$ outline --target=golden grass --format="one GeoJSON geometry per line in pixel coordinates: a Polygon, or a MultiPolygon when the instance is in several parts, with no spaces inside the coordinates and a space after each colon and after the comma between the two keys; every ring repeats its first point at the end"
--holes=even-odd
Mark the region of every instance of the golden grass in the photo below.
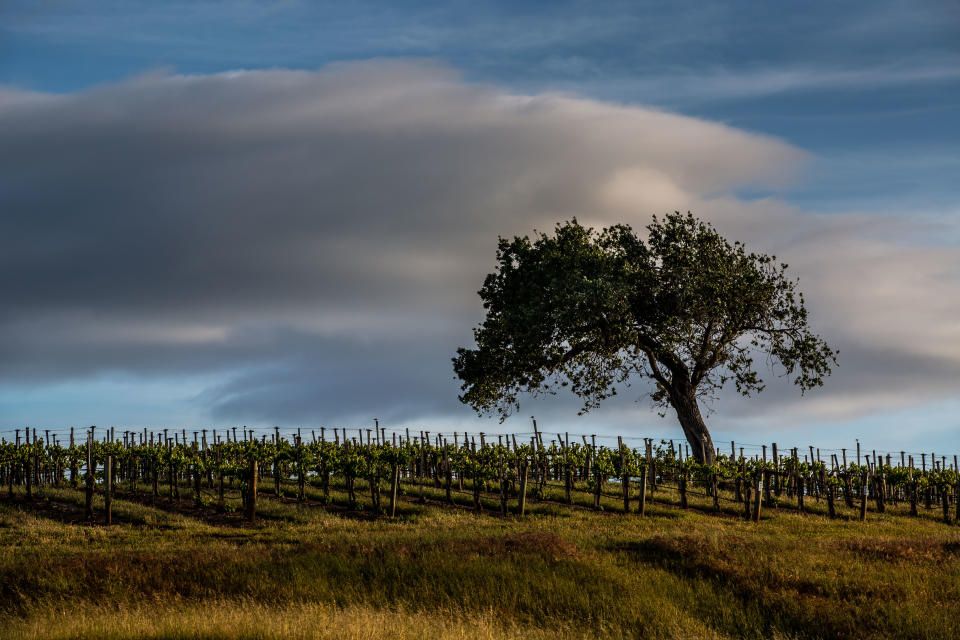
{"type": "Polygon", "coordinates": [[[319,603],[302,603],[284,606],[276,606],[245,600],[213,600],[193,603],[165,603],[161,606],[64,608],[36,615],[8,626],[3,637],[26,640],[69,640],[91,638],[114,640],[138,638],[169,639],[194,639],[219,638],[230,640],[254,638],[268,640],[437,640],[453,638],[472,638],[487,640],[569,638],[588,638],[590,633],[562,626],[541,629],[533,626],[522,626],[513,621],[499,619],[495,614],[453,610],[410,611],[378,609],[368,605],[357,605],[341,608],[319,603]]]}
{"type": "MultiPolygon", "coordinates": [[[[355,517],[311,505],[262,499],[258,526],[207,518],[189,511],[189,502],[151,506],[119,497],[114,504],[119,523],[111,527],[64,523],[60,512],[83,498],[78,491],[45,489],[44,496],[31,505],[0,503],[0,637],[25,638],[810,638],[956,638],[956,611],[960,610],[960,528],[939,523],[932,513],[920,518],[870,512],[866,522],[768,509],[759,524],[742,520],[734,509],[713,515],[708,499],[691,496],[690,509],[679,509],[671,492],[659,490],[646,518],[616,512],[613,498],[604,513],[541,502],[530,503],[531,516],[523,519],[404,501],[396,521],[355,517]]],[[[443,492],[426,492],[439,500],[443,492]]]]}

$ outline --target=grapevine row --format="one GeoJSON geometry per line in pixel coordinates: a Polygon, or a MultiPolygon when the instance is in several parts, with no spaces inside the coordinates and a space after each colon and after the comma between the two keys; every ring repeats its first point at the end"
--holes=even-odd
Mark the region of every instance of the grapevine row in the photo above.
{"type": "Polygon", "coordinates": [[[468,494],[475,510],[483,510],[483,499],[497,501],[500,514],[525,514],[528,500],[578,504],[600,510],[615,495],[626,512],[645,513],[645,504],[666,488],[676,492],[678,505],[688,508],[688,494],[706,497],[716,511],[724,510],[720,503],[736,503],[745,518],[759,520],[762,507],[791,507],[800,512],[811,511],[809,501],[826,502],[826,516],[838,517],[841,503],[864,520],[869,503],[881,514],[891,505],[908,504],[912,516],[937,509],[946,523],[960,521],[960,485],[956,457],[949,466],[945,456],[917,469],[912,458],[896,461],[875,455],[855,462],[833,456],[827,461],[792,450],[781,456],[773,444],[773,456],[738,457],[732,443],[730,455],[718,454],[713,465],[701,465],[672,442],[645,439],[643,448],[628,448],[620,438],[617,447],[597,446],[595,440],[570,443],[568,435],[546,443],[538,430],[530,439],[498,436],[496,442],[458,434],[451,439],[422,432],[419,437],[394,433],[391,439],[379,426],[351,439],[336,429],[331,440],[324,429],[306,442],[300,433],[287,439],[278,432],[257,438],[245,429],[239,438],[235,429],[208,439],[206,429],[189,443],[185,433],[124,433],[117,439],[113,429],[97,439],[95,426],[77,440],[72,429],[69,445],[25,429],[24,438],[0,442],[0,478],[11,498],[20,492],[28,502],[45,486],[84,487],[86,518],[94,520],[93,495],[103,493],[107,523],[111,518],[111,499],[119,489],[146,496],[154,503],[160,496],[179,500],[184,489],[198,506],[224,511],[230,508],[225,495],[238,488],[245,518],[254,522],[262,483],[273,483],[273,496],[279,498],[287,486],[294,485],[297,502],[307,501],[307,486],[317,493],[320,506],[332,504],[331,489],[346,493],[346,509],[363,510],[360,497],[369,493],[369,511],[395,518],[398,498],[413,494],[423,504],[430,492],[433,502],[457,503],[454,495],[468,494]]]}

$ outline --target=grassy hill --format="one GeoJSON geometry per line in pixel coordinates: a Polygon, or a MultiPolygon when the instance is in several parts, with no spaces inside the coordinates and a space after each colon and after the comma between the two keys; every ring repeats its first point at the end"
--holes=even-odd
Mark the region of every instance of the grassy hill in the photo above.
{"type": "Polygon", "coordinates": [[[439,505],[440,492],[429,490],[427,506],[404,496],[395,521],[341,509],[335,504],[328,508],[287,498],[260,500],[259,524],[250,527],[237,515],[164,498],[151,507],[147,496],[120,495],[113,503],[113,526],[82,524],[82,491],[48,488],[28,504],[21,495],[0,497],[0,635],[6,638],[728,638],[957,638],[960,606],[960,528],[938,522],[936,508],[911,519],[901,504],[859,523],[852,510],[831,521],[811,499],[807,516],[788,509],[764,509],[760,523],[745,521],[735,503],[714,515],[706,497],[692,496],[688,509],[679,508],[676,494],[660,490],[648,504],[646,517],[618,512],[611,497],[604,512],[547,501],[531,502],[525,518],[439,505]]]}

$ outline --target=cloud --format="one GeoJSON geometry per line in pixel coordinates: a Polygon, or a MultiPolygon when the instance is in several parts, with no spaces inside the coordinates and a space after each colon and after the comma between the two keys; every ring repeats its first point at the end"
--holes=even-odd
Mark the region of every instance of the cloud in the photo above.
{"type": "Polygon", "coordinates": [[[960,77],[956,58],[942,61],[923,60],[921,65],[864,66],[859,68],[776,68],[741,71],[732,71],[720,68],[708,73],[675,74],[668,76],[645,78],[637,85],[650,95],[670,95],[673,99],[686,100],[698,98],[721,99],[748,99],[790,92],[823,91],[841,91],[852,92],[861,90],[908,86],[923,83],[947,83],[960,77]]]}
{"type": "MultiPolygon", "coordinates": [[[[597,225],[628,221],[640,229],[653,213],[690,209],[714,221],[723,232],[786,258],[809,297],[815,327],[841,349],[841,367],[826,389],[802,400],[808,414],[859,416],[881,406],[900,406],[946,393],[960,361],[957,315],[959,252],[955,244],[933,246],[908,217],[812,214],[775,200],[743,201],[732,194],[745,187],[776,189],[796,180],[809,155],[781,140],[662,111],[555,94],[523,95],[463,81],[455,71],[437,63],[374,60],[307,71],[259,71],[198,75],[148,75],[63,96],[0,90],[0,297],[0,383],[35,386],[119,371],[142,377],[210,374],[222,381],[197,390],[195,405],[216,419],[285,421],[386,418],[410,420],[469,415],[458,403],[449,359],[483,314],[475,292],[492,263],[497,235],[524,234],[574,216],[597,225]]],[[[772,412],[797,398],[790,385],[773,383],[756,410],[772,412]]],[[[724,398],[717,409],[734,418],[746,406],[724,398]]],[[[558,398],[556,414],[573,415],[574,401],[558,398]]]]}
{"type": "MultiPolygon", "coordinates": [[[[889,92],[895,88],[906,91],[932,87],[948,87],[960,77],[960,61],[956,55],[946,54],[879,64],[867,61],[859,64],[839,65],[818,60],[751,66],[717,64],[658,68],[638,75],[632,68],[599,69],[595,62],[592,67],[573,59],[548,58],[541,66],[543,73],[536,81],[554,88],[587,91],[594,95],[622,97],[654,104],[688,108],[717,103],[741,103],[748,111],[759,100],[776,98],[802,100],[815,96],[818,104],[823,104],[823,96],[845,96],[846,101],[865,100],[864,95],[879,91],[889,92]],[[554,79],[544,84],[542,77],[554,79]]],[[[853,118],[874,117],[879,113],[889,116],[892,110],[889,104],[875,100],[870,108],[858,109],[851,114],[848,108],[813,111],[817,118],[841,118],[845,115],[853,118]]],[[[925,105],[926,110],[943,109],[938,105],[925,105]]],[[[810,118],[810,112],[800,117],[810,118]]]]}

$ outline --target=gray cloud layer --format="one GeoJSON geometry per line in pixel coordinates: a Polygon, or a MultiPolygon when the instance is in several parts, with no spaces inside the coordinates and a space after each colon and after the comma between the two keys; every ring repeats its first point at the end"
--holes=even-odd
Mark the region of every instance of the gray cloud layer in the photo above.
{"type": "MultiPolygon", "coordinates": [[[[919,228],[908,218],[810,214],[773,200],[746,202],[731,195],[741,187],[774,188],[794,180],[806,154],[782,141],[679,115],[556,95],[523,96],[462,82],[452,70],[431,63],[374,61],[307,72],[270,71],[194,76],[147,76],[66,96],[0,90],[0,341],[0,382],[39,384],[111,370],[156,375],[222,371],[224,384],[198,391],[198,400],[220,419],[288,421],[376,415],[405,419],[458,413],[449,358],[482,315],[475,292],[492,263],[497,234],[528,233],[573,216],[597,225],[625,221],[641,227],[652,213],[692,209],[728,234],[786,258],[801,277],[817,329],[841,348],[841,368],[825,390],[803,401],[803,414],[842,417],[947,395],[960,373],[960,249],[937,241],[937,228],[919,228]]],[[[760,403],[717,405],[730,416],[762,407],[772,412],[795,400],[792,390],[775,383],[760,403]]]]}

